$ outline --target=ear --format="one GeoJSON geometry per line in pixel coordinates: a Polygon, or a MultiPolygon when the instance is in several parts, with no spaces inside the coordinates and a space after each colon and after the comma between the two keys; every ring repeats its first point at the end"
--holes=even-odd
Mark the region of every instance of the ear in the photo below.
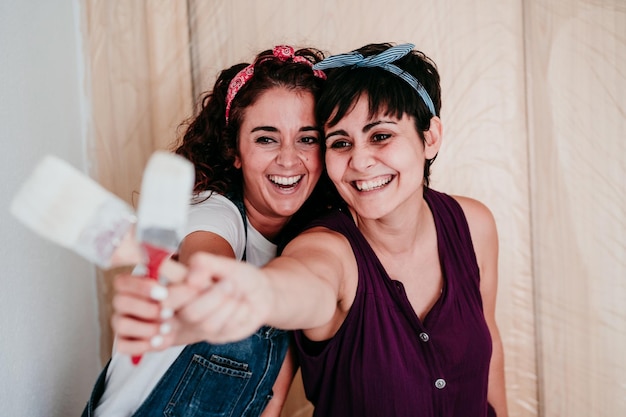
{"type": "Polygon", "coordinates": [[[431,159],[435,157],[439,151],[441,146],[443,129],[441,121],[439,117],[433,116],[430,122],[430,127],[428,131],[424,132],[425,142],[425,148],[424,150],[426,159],[431,159]]]}
{"type": "Polygon", "coordinates": [[[233,166],[237,169],[241,169],[242,163],[239,155],[236,155],[235,158],[235,162],[234,160],[233,166]]]}

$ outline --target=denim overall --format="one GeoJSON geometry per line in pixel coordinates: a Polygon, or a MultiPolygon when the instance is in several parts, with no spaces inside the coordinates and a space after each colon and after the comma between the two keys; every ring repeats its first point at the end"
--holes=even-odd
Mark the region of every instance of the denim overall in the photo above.
{"type": "MultiPolygon", "coordinates": [[[[221,345],[213,345],[203,342],[187,346],[181,353],[132,417],[174,416],[178,417],[259,416],[272,396],[272,388],[281,366],[289,344],[290,333],[270,327],[263,327],[250,337],[240,342],[221,345]]],[[[95,408],[105,388],[107,364],[97,381],[89,401],[82,415],[84,417],[93,417],[95,408]]]]}
{"type": "MultiPolygon", "coordinates": [[[[281,367],[289,345],[291,334],[286,331],[264,326],[251,336],[240,342],[218,345],[202,342],[187,346],[169,368],[143,403],[132,416],[137,417],[169,416],[173,417],[220,417],[259,416],[273,395],[272,388],[281,367]]],[[[109,363],[106,364],[97,381],[81,417],[93,417],[95,409],[105,389],[106,375],[109,363]]],[[[246,224],[242,202],[232,199],[240,210],[246,224]]]]}

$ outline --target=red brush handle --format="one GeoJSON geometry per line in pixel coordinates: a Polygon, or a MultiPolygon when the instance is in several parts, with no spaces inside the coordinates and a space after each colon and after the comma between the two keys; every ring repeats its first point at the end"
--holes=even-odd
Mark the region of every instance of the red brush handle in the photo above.
{"type": "MultiPolygon", "coordinates": [[[[172,253],[159,247],[156,247],[146,243],[143,243],[144,250],[146,251],[148,259],[147,268],[147,272],[146,277],[152,279],[157,280],[159,276],[158,273],[160,266],[165,259],[172,253]]],[[[132,356],[131,360],[134,365],[136,365],[141,361],[141,356],[132,356]]]]}

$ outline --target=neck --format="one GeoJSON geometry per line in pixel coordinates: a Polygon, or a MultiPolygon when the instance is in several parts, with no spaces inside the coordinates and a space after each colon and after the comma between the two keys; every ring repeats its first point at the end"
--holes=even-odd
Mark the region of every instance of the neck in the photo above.
{"type": "Polygon", "coordinates": [[[276,216],[267,216],[257,211],[247,203],[244,203],[246,211],[246,216],[252,227],[267,239],[274,243],[276,238],[288,221],[289,221],[290,217],[276,216]]]}
{"type": "Polygon", "coordinates": [[[387,254],[401,254],[413,251],[418,248],[420,243],[434,225],[431,212],[425,200],[420,196],[419,200],[411,199],[391,213],[382,218],[376,219],[364,219],[353,213],[358,228],[376,252],[387,254]]]}

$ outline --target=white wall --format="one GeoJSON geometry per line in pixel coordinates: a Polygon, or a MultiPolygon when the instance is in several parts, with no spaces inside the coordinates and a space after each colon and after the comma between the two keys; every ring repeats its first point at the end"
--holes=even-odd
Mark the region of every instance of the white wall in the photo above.
{"type": "Polygon", "coordinates": [[[94,267],[74,254],[41,239],[12,218],[8,211],[9,201],[25,177],[44,154],[52,153],[80,168],[84,168],[84,116],[81,109],[85,102],[82,81],[77,7],[75,2],[53,2],[46,0],[1,0],[0,5],[0,165],[0,194],[4,196],[0,203],[0,229],[2,240],[0,255],[2,288],[0,295],[0,413],[5,416],[49,417],[79,415],[99,370],[97,310],[94,267]]]}

